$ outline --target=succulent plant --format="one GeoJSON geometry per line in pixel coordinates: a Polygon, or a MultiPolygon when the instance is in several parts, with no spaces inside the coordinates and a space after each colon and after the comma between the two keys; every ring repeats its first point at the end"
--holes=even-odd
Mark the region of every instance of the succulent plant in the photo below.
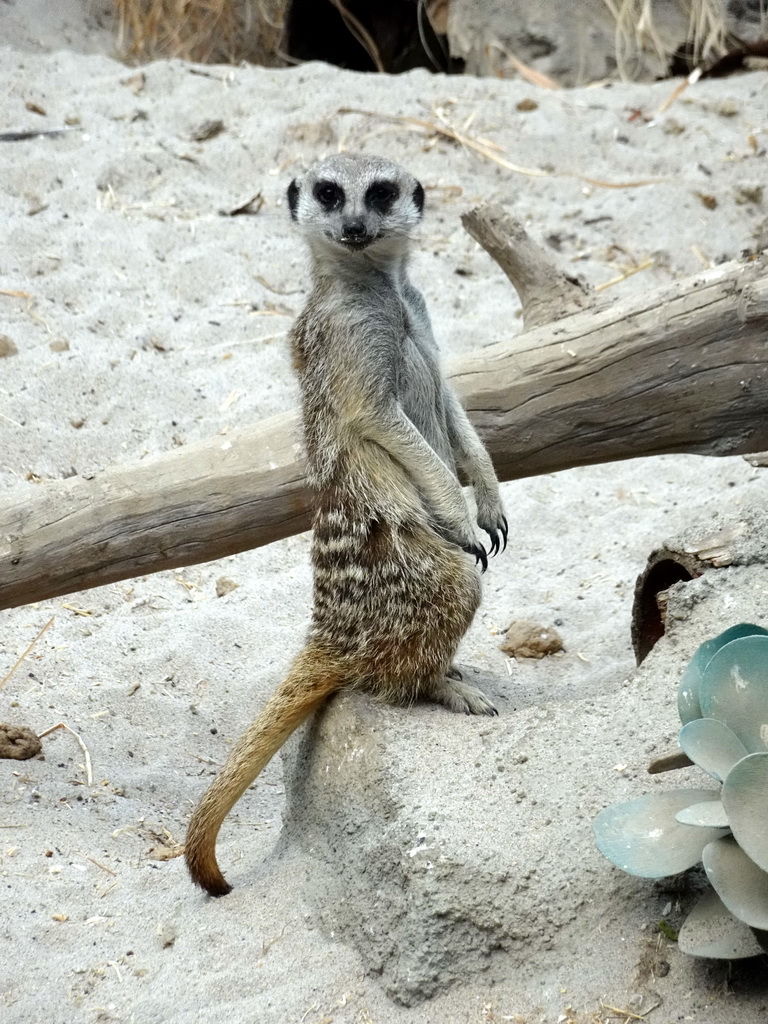
{"type": "Polygon", "coordinates": [[[739,624],[701,645],[685,670],[678,688],[678,708],[682,724],[679,743],[686,756],[719,784],[717,789],[683,789],[653,794],[611,806],[600,812],[593,823],[598,847],[607,858],[628,873],[655,879],[683,872],[701,862],[712,888],[699,900],[682,925],[678,936],[679,946],[685,953],[710,958],[742,958],[768,951],[768,630],[756,625],[739,624]]]}

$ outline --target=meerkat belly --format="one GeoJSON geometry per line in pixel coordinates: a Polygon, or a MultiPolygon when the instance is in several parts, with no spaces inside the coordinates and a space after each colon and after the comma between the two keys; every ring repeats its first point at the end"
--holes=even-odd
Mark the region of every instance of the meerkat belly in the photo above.
{"type": "Polygon", "coordinates": [[[314,605],[311,632],[313,639],[346,660],[359,686],[392,700],[413,700],[424,681],[443,678],[457,643],[469,626],[480,599],[479,576],[459,550],[443,541],[418,517],[389,517],[386,509],[369,505],[360,491],[343,487],[325,492],[316,514],[313,537],[314,605]]]}

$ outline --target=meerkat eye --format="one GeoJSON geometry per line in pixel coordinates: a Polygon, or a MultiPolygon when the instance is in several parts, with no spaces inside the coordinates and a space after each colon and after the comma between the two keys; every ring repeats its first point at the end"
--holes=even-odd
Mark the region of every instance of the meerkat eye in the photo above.
{"type": "Polygon", "coordinates": [[[368,189],[366,193],[366,205],[380,213],[386,213],[391,206],[399,196],[399,189],[397,185],[392,182],[386,181],[376,181],[368,189]]]}
{"type": "Polygon", "coordinates": [[[334,182],[324,181],[320,181],[314,186],[313,195],[320,205],[327,211],[331,211],[339,208],[343,205],[345,198],[344,192],[342,188],[334,182]]]}

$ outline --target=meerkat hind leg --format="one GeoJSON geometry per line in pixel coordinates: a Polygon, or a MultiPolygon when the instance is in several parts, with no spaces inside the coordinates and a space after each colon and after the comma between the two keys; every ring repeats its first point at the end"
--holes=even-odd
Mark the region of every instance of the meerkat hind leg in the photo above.
{"type": "Polygon", "coordinates": [[[498,715],[498,711],[488,697],[477,687],[447,675],[445,678],[433,684],[425,695],[436,702],[443,704],[452,711],[475,715],[498,715]]]}

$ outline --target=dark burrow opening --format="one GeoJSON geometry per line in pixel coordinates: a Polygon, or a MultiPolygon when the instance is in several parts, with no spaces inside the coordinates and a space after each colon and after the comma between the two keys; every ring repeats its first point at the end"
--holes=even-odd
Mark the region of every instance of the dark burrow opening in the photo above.
{"type": "Polygon", "coordinates": [[[463,72],[463,61],[450,57],[447,37],[441,31],[444,27],[432,6],[430,15],[423,0],[301,0],[293,0],[286,13],[284,49],[288,57],[300,61],[322,61],[353,71],[398,73],[421,67],[440,72],[459,73],[463,72]]]}

